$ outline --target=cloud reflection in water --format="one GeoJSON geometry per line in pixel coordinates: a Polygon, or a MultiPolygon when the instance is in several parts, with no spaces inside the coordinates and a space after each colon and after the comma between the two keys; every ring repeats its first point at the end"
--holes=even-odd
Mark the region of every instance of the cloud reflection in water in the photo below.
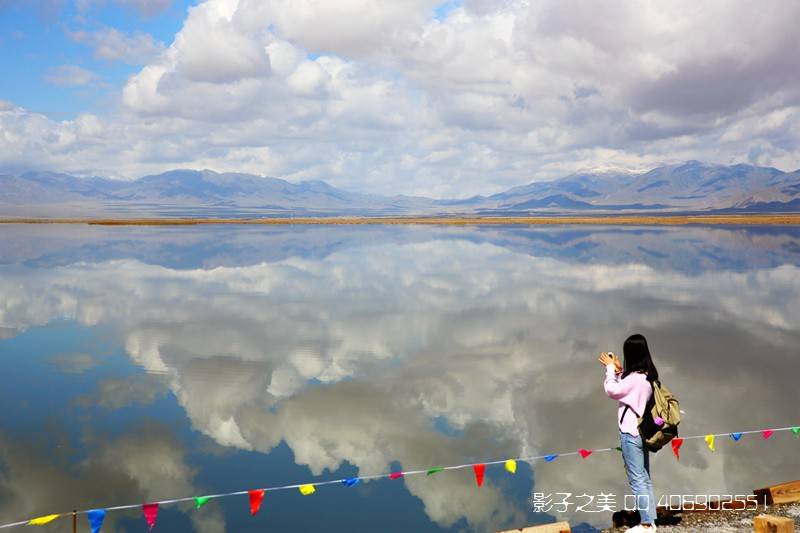
{"type": "MultiPolygon", "coordinates": [[[[619,351],[626,335],[638,330],[649,337],[659,369],[688,413],[681,428],[685,435],[796,424],[797,347],[800,343],[800,231],[690,228],[584,230],[499,228],[466,230],[329,228],[269,231],[204,229],[187,232],[196,255],[178,246],[176,232],[117,229],[89,234],[76,249],[111,245],[114,257],[69,257],[73,251],[48,244],[46,251],[5,262],[0,279],[0,327],[18,333],[65,318],[87,326],[113,325],[128,357],[147,372],[158,373],[195,428],[221,446],[268,453],[285,441],[298,461],[319,476],[349,463],[365,474],[387,471],[394,460],[409,468],[615,445],[614,404],[603,396],[597,352],[608,349],[619,351]]],[[[744,441],[711,457],[687,442],[679,467],[666,452],[654,456],[655,492],[675,494],[743,491],[800,474],[795,442],[777,438],[767,443],[744,441]]],[[[476,530],[523,521],[529,511],[505,495],[502,484],[487,484],[477,500],[471,475],[454,473],[436,479],[410,478],[404,482],[433,522],[447,528],[464,519],[476,530]]],[[[536,491],[623,494],[626,488],[619,457],[607,454],[590,457],[591,466],[568,458],[553,465],[535,465],[536,491]]],[[[138,377],[129,385],[110,379],[98,385],[96,402],[115,389],[157,395],[138,377]]],[[[609,517],[566,514],[565,518],[607,525],[609,517]]],[[[23,238],[17,229],[6,241],[23,238]]]]}

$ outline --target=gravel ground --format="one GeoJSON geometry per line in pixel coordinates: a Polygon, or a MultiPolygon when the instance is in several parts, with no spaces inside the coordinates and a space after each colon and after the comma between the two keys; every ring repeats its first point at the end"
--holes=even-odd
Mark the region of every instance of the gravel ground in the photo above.
{"type": "MultiPolygon", "coordinates": [[[[770,506],[765,510],[760,506],[758,511],[749,511],[745,510],[733,511],[683,513],[680,523],[670,526],[666,525],[658,527],[658,532],[671,533],[697,533],[702,532],[725,533],[753,532],[753,517],[760,514],[768,514],[793,518],[797,524],[800,524],[800,503],[787,504],[770,506]]],[[[605,533],[622,533],[628,528],[612,528],[601,531],[605,533]]]]}

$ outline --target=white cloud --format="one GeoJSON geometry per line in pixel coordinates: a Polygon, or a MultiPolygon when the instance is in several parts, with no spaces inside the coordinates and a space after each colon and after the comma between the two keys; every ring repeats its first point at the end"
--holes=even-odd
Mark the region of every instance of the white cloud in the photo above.
{"type": "Polygon", "coordinates": [[[118,4],[132,8],[138,11],[141,16],[146,17],[153,17],[167,10],[172,4],[172,0],[113,0],[118,4]]]}
{"type": "Polygon", "coordinates": [[[51,69],[46,73],[44,77],[46,81],[54,85],[69,87],[70,86],[85,86],[91,84],[99,78],[95,73],[76,65],[61,65],[51,69]]]}
{"type": "Polygon", "coordinates": [[[311,61],[303,61],[297,68],[287,79],[287,83],[290,89],[298,94],[312,96],[310,95],[320,94],[321,90],[330,79],[330,74],[323,69],[317,62],[311,61]]]}
{"type": "Polygon", "coordinates": [[[144,64],[153,59],[164,49],[163,44],[155,41],[151,35],[139,31],[129,35],[115,28],[105,28],[97,31],[78,31],[70,33],[70,37],[77,42],[86,43],[94,48],[94,58],[111,61],[121,61],[132,64],[144,64]]]}
{"type": "MultiPolygon", "coordinates": [[[[102,118],[125,142],[106,137],[104,150],[85,149],[79,138],[65,157],[51,157],[48,143],[39,141],[36,149],[59,170],[87,170],[131,177],[181,166],[264,173],[289,179],[323,179],[341,187],[389,194],[399,192],[440,196],[465,196],[489,193],[536,179],[554,178],[587,167],[638,169],[689,159],[723,163],[749,162],[792,170],[800,166],[797,107],[800,102],[800,65],[792,46],[799,4],[789,1],[772,3],[768,9],[745,2],[663,3],[611,2],[589,8],[579,1],[472,0],[452,9],[443,20],[433,19],[434,1],[414,0],[410,2],[278,0],[210,0],[191,8],[173,42],[127,81],[122,91],[122,108],[102,118]]],[[[146,55],[131,49],[155,51],[145,37],[108,35],[104,55],[121,57],[146,55]]]]}
{"type": "Polygon", "coordinates": [[[314,53],[334,53],[344,57],[361,56],[385,49],[395,54],[394,46],[406,44],[409,38],[413,38],[415,33],[429,21],[434,7],[439,4],[440,0],[407,0],[403,2],[385,2],[378,0],[344,0],[319,2],[314,0],[274,0],[267,2],[256,0],[241,0],[232,15],[236,23],[248,28],[253,28],[266,23],[274,25],[278,33],[314,53]]]}
{"type": "Polygon", "coordinates": [[[256,30],[252,33],[245,31],[233,23],[227,13],[228,9],[198,8],[191,9],[185,25],[177,36],[169,52],[161,61],[174,71],[185,77],[191,82],[233,83],[249,78],[269,75],[269,57],[264,48],[263,36],[267,33],[264,29],[256,30]]]}

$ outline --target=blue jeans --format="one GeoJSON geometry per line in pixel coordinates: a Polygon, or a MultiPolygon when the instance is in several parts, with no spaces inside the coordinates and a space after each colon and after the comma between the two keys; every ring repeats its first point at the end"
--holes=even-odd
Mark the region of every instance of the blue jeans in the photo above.
{"type": "Polygon", "coordinates": [[[649,472],[649,451],[644,448],[641,437],[631,435],[620,430],[620,440],[623,458],[631,490],[636,498],[636,507],[639,511],[642,524],[654,524],[656,516],[656,503],[653,493],[652,484],[649,472]]]}

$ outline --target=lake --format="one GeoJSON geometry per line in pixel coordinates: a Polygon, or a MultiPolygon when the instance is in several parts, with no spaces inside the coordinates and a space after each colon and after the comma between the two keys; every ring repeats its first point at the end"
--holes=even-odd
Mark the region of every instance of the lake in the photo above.
{"type": "MultiPolygon", "coordinates": [[[[0,523],[52,513],[434,467],[617,446],[616,403],[604,396],[598,353],[609,349],[621,353],[623,340],[635,331],[646,335],[663,381],[677,395],[685,412],[680,431],[687,436],[798,425],[800,353],[800,227],[729,227],[547,227],[299,226],[105,227],[77,225],[0,225],[0,422],[0,523]]],[[[353,487],[321,486],[309,497],[294,490],[267,492],[260,513],[250,517],[247,495],[214,500],[196,511],[190,503],[162,505],[154,531],[184,532],[243,531],[490,531],[565,518],[585,532],[610,525],[611,512],[575,511],[579,495],[617,494],[617,509],[628,488],[620,455],[615,451],[520,464],[514,476],[500,466],[487,466],[484,486],[477,489],[471,468],[364,482],[353,487]],[[533,512],[533,492],[573,495],[567,511],[533,512]]],[[[749,494],[755,488],[800,477],[800,439],[781,431],[768,440],[748,434],[739,442],[718,438],[715,453],[700,439],[685,441],[679,462],[667,448],[652,456],[655,495],[749,494]]],[[[104,531],[146,531],[140,510],[108,512],[104,531]]],[[[68,518],[61,518],[41,530],[66,531],[68,518]]]]}

